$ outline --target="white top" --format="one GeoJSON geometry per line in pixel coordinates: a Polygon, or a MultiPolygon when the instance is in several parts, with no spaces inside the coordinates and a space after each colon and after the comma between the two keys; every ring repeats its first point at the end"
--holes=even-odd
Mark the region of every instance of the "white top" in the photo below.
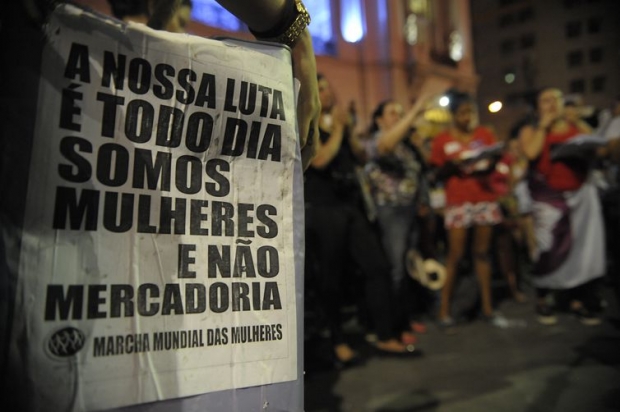
{"type": "Polygon", "coordinates": [[[608,141],[620,138],[620,116],[615,116],[611,121],[607,127],[604,132],[604,136],[608,141]]]}

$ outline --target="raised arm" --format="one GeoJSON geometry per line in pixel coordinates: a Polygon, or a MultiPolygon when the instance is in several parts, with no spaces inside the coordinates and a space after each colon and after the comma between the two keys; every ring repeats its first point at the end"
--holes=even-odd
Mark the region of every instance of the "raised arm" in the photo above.
{"type": "Polygon", "coordinates": [[[381,133],[378,139],[377,144],[378,153],[381,155],[387,154],[392,152],[398,143],[408,136],[413,122],[419,113],[423,108],[424,101],[419,98],[416,102],[394,126],[388,130],[381,133]]]}
{"type": "Polygon", "coordinates": [[[519,140],[522,151],[527,159],[531,161],[536,160],[541,154],[544,148],[547,135],[553,130],[560,132],[568,129],[568,122],[565,118],[563,112],[564,102],[561,91],[556,88],[545,88],[538,94],[536,107],[539,117],[536,125],[529,125],[522,127],[519,131],[519,140]]]}
{"type": "Polygon", "coordinates": [[[346,128],[346,113],[343,112],[340,107],[335,107],[332,112],[333,124],[331,128],[331,132],[329,137],[325,143],[323,143],[319,140],[317,143],[316,155],[311,163],[312,167],[319,169],[322,169],[328,166],[337,155],[341,147],[346,128]]]}
{"type": "Polygon", "coordinates": [[[530,125],[526,125],[519,131],[519,140],[522,152],[528,160],[533,160],[537,158],[542,151],[546,135],[546,130],[539,127],[534,127],[530,125]]]}
{"type": "MultiPolygon", "coordinates": [[[[318,125],[318,120],[320,112],[320,103],[318,95],[316,64],[311,37],[306,27],[301,33],[292,46],[293,74],[300,82],[301,86],[299,94],[298,108],[297,112],[300,137],[300,145],[302,149],[302,161],[304,169],[308,167],[316,152],[319,140],[318,125]]],[[[217,0],[220,4],[248,25],[255,35],[261,33],[272,34],[283,29],[290,15],[291,2],[295,0],[217,0]]]]}
{"type": "Polygon", "coordinates": [[[354,155],[357,160],[362,163],[366,163],[368,159],[365,145],[363,140],[365,137],[364,133],[359,130],[351,130],[349,137],[349,144],[354,155]]]}
{"type": "Polygon", "coordinates": [[[539,156],[543,149],[546,137],[550,130],[557,125],[558,125],[566,121],[563,118],[558,116],[557,113],[544,113],[535,126],[527,125],[520,129],[519,136],[519,140],[522,151],[528,160],[534,160],[539,156]]]}
{"type": "Polygon", "coordinates": [[[377,148],[380,155],[390,153],[403,138],[409,137],[412,124],[420,112],[422,112],[427,101],[432,97],[445,91],[449,84],[439,79],[432,78],[425,81],[421,88],[419,96],[415,103],[405,114],[396,125],[389,130],[381,133],[377,142],[377,148]]]}

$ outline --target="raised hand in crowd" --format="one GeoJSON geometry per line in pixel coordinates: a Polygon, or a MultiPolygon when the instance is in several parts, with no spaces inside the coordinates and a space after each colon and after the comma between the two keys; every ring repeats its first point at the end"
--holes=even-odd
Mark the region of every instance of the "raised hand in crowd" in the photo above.
{"type": "Polygon", "coordinates": [[[426,101],[434,96],[444,93],[450,86],[448,82],[442,79],[432,77],[427,78],[421,87],[419,95],[418,100],[426,101]]]}
{"type": "Polygon", "coordinates": [[[534,160],[539,156],[543,149],[545,139],[547,134],[551,128],[556,126],[562,115],[562,111],[564,103],[561,92],[557,89],[545,89],[539,96],[537,102],[539,116],[539,120],[535,126],[526,125],[519,131],[519,137],[522,151],[529,160],[534,160]]]}
{"type": "Polygon", "coordinates": [[[338,105],[334,105],[331,111],[331,115],[333,120],[333,127],[344,128],[349,127],[350,123],[350,118],[346,110],[342,106],[338,105]]]}
{"type": "MultiPolygon", "coordinates": [[[[321,129],[329,133],[329,138],[324,142],[319,141],[315,142],[316,155],[311,162],[312,166],[319,169],[325,168],[334,159],[341,147],[349,121],[348,115],[344,109],[337,105],[332,105],[331,110],[325,111],[321,114],[319,122],[321,129]]],[[[319,88],[324,87],[324,80],[319,80],[319,88]]]]}
{"type": "MultiPolygon", "coordinates": [[[[418,98],[410,109],[401,116],[400,113],[393,114],[400,116],[400,120],[382,134],[377,143],[377,148],[381,154],[391,153],[398,143],[408,136],[411,129],[416,118],[424,109],[427,101],[432,97],[445,91],[448,85],[443,81],[433,78],[429,78],[422,86],[418,98]]],[[[389,113],[386,115],[391,116],[392,114],[389,113]]]]}
{"type": "Polygon", "coordinates": [[[541,117],[538,122],[538,128],[546,130],[548,130],[555,126],[561,119],[561,118],[557,113],[553,112],[546,112],[541,115],[541,117]]]}

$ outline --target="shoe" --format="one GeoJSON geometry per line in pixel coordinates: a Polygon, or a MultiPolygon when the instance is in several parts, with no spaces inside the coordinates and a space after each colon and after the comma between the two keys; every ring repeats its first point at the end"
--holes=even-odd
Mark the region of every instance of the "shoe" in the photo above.
{"type": "Polygon", "coordinates": [[[410,327],[413,332],[419,334],[425,334],[427,331],[427,327],[425,323],[418,321],[411,321],[410,323],[410,327]]]}
{"type": "Polygon", "coordinates": [[[536,307],[536,311],[537,319],[540,324],[549,326],[557,324],[558,320],[554,313],[553,309],[549,305],[545,304],[544,305],[538,304],[536,307]]]}
{"type": "Polygon", "coordinates": [[[337,359],[334,362],[334,368],[338,370],[343,370],[363,365],[366,361],[359,355],[357,355],[345,361],[341,361],[337,359]]]}
{"type": "Polygon", "coordinates": [[[360,355],[356,353],[354,356],[345,360],[341,360],[335,357],[334,362],[334,368],[338,370],[343,370],[363,365],[365,363],[365,359],[360,355]]]}
{"type": "Polygon", "coordinates": [[[402,332],[401,335],[401,342],[406,345],[413,345],[417,343],[417,338],[413,333],[407,332],[402,332]]]}
{"type": "Polygon", "coordinates": [[[405,357],[419,356],[421,355],[420,351],[416,349],[415,345],[410,344],[408,345],[400,342],[396,339],[391,339],[387,341],[379,341],[372,346],[376,355],[384,357],[396,357],[400,358],[405,357]]]}
{"type": "Polygon", "coordinates": [[[453,335],[457,333],[456,327],[456,323],[452,318],[448,317],[449,318],[440,319],[437,324],[442,332],[448,335],[453,335]]]}
{"type": "Polygon", "coordinates": [[[349,368],[363,364],[364,360],[359,354],[351,349],[348,345],[344,344],[339,344],[334,347],[334,364],[337,369],[345,369],[349,368]]]}
{"type": "Polygon", "coordinates": [[[602,322],[601,318],[591,311],[584,306],[582,306],[577,309],[573,309],[572,311],[577,317],[580,322],[584,325],[589,326],[593,326],[600,325],[602,322]]]}
{"type": "Polygon", "coordinates": [[[509,320],[506,318],[501,314],[497,312],[493,312],[490,316],[483,315],[483,317],[487,323],[488,323],[493,326],[501,329],[505,329],[509,327],[509,320]]]}
{"type": "Polygon", "coordinates": [[[483,316],[486,321],[491,325],[498,328],[503,329],[522,327],[527,327],[527,322],[521,319],[509,319],[505,317],[505,316],[498,312],[494,312],[491,316],[483,316]]]}

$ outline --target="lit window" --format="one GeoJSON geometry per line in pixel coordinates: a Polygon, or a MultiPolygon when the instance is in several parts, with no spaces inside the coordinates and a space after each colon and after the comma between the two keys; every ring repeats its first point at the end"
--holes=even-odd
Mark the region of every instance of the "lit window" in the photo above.
{"type": "Polygon", "coordinates": [[[409,0],[408,3],[409,11],[419,16],[427,17],[429,14],[429,9],[428,0],[409,0]]]}
{"type": "Polygon", "coordinates": [[[463,49],[463,42],[462,38],[458,32],[456,30],[450,34],[449,41],[449,54],[451,59],[455,61],[460,61],[463,57],[464,50],[463,49]]]}
{"type": "Polygon", "coordinates": [[[361,0],[341,0],[340,2],[341,10],[341,31],[344,40],[350,43],[355,43],[361,40],[365,34],[365,27],[364,12],[361,0]]]}
{"type": "Polygon", "coordinates": [[[409,45],[414,45],[417,43],[419,34],[416,14],[408,14],[406,21],[404,29],[405,39],[409,45]]]}

